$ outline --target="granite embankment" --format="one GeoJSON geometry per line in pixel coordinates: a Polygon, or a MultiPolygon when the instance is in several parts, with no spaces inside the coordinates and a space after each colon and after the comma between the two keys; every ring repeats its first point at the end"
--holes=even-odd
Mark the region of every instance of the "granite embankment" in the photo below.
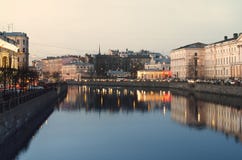
{"type": "Polygon", "coordinates": [[[176,90],[183,91],[181,90],[192,92],[197,92],[214,94],[221,95],[237,96],[241,97],[242,95],[242,86],[230,85],[232,86],[223,85],[219,85],[203,83],[195,83],[177,82],[158,82],[144,81],[146,82],[139,81],[135,81],[129,82],[131,81],[124,82],[126,81],[119,82],[99,81],[89,81],[85,82],[73,82],[68,84],[77,85],[83,85],[101,87],[108,87],[106,86],[113,87],[129,87],[146,88],[144,87],[153,88],[165,88],[171,90],[176,90]]]}
{"type": "Polygon", "coordinates": [[[2,113],[0,113],[0,148],[1,150],[1,146],[6,140],[11,139],[12,136],[18,133],[21,129],[26,128],[26,126],[30,123],[32,123],[33,127],[39,124],[39,119],[42,119],[46,112],[50,110],[50,107],[53,107],[54,104],[59,101],[66,95],[67,91],[67,85],[61,84],[63,85],[58,85],[57,87],[50,90],[44,94],[29,100],[24,103],[22,103],[11,109],[2,113]]]}

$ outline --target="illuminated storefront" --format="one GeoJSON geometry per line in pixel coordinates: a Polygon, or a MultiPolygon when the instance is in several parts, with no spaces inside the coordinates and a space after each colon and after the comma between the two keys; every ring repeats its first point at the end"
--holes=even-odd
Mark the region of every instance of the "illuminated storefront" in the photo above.
{"type": "Polygon", "coordinates": [[[149,80],[155,80],[164,79],[170,77],[171,77],[172,74],[171,71],[155,70],[142,70],[137,72],[137,77],[138,79],[149,80]]]}

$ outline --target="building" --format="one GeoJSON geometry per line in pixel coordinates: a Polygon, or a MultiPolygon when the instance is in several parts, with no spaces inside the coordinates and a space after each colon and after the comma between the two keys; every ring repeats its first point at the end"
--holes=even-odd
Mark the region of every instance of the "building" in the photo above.
{"type": "Polygon", "coordinates": [[[171,77],[170,64],[170,57],[161,55],[160,53],[153,53],[155,54],[150,54],[150,58],[151,56],[150,62],[144,64],[144,70],[139,70],[137,73],[137,77],[138,79],[149,80],[161,80],[166,78],[171,77]]]}
{"type": "Polygon", "coordinates": [[[210,79],[215,79],[236,78],[242,78],[242,34],[240,34],[234,33],[232,38],[228,38],[227,36],[224,36],[224,40],[210,44],[205,47],[205,65],[205,78],[210,79]]]}
{"type": "Polygon", "coordinates": [[[70,55],[66,55],[68,56],[54,57],[48,57],[44,59],[41,60],[41,63],[38,62],[38,66],[36,64],[36,67],[40,67],[42,68],[38,70],[40,71],[38,72],[42,73],[41,78],[45,80],[49,79],[53,79],[53,77],[55,77],[54,79],[59,79],[61,77],[62,69],[63,65],[68,64],[79,61],[79,57],[78,56],[70,55]]]}
{"type": "Polygon", "coordinates": [[[7,68],[18,69],[18,47],[16,45],[15,41],[12,40],[4,36],[3,33],[0,32],[0,68],[5,69],[3,68],[7,68]]]}
{"type": "Polygon", "coordinates": [[[18,32],[3,32],[3,36],[4,36],[16,42],[16,46],[19,48],[18,61],[19,68],[27,68],[29,65],[29,38],[26,33],[18,32]]]}
{"type": "Polygon", "coordinates": [[[185,79],[190,78],[197,79],[195,78],[206,79],[218,79],[237,78],[242,79],[242,34],[234,33],[232,38],[228,38],[228,36],[224,36],[224,40],[213,43],[207,45],[202,43],[196,43],[188,45],[172,50],[170,54],[171,60],[171,68],[174,77],[185,79]]]}
{"type": "Polygon", "coordinates": [[[78,81],[81,79],[81,74],[77,65],[78,64],[72,63],[68,64],[63,65],[61,73],[62,77],[62,80],[65,81],[71,80],[78,81]]]}
{"type": "Polygon", "coordinates": [[[48,73],[52,74],[55,72],[59,72],[60,74],[63,65],[68,64],[72,62],[78,61],[78,56],[61,56],[59,57],[48,57],[44,59],[40,60],[42,61],[42,70],[43,74],[45,72],[50,72],[48,73]]]}
{"type": "Polygon", "coordinates": [[[121,65],[123,70],[127,72],[130,72],[131,76],[131,78],[137,78],[137,74],[139,70],[144,70],[145,67],[144,67],[146,63],[150,62],[150,57],[149,55],[145,55],[137,54],[135,55],[129,55],[126,57],[122,58],[121,65]]]}
{"type": "Polygon", "coordinates": [[[149,63],[146,63],[144,67],[145,67],[145,70],[161,70],[165,71],[163,70],[169,71],[170,69],[170,57],[168,56],[164,56],[160,54],[156,54],[158,55],[151,55],[151,59],[149,63]]]}
{"type": "Polygon", "coordinates": [[[114,71],[110,70],[107,72],[107,76],[109,77],[116,78],[130,78],[131,75],[130,72],[126,72],[122,70],[116,70],[114,71]]]}
{"type": "Polygon", "coordinates": [[[137,71],[137,79],[150,80],[161,80],[166,78],[171,77],[171,73],[170,71],[156,70],[141,70],[137,71]]]}
{"type": "Polygon", "coordinates": [[[86,79],[91,78],[94,72],[94,68],[93,64],[85,63],[84,63],[80,61],[73,62],[66,64],[63,65],[62,68],[61,72],[62,80],[67,81],[67,80],[71,80],[78,81],[82,79],[86,79]]]}
{"type": "Polygon", "coordinates": [[[117,55],[105,55],[97,54],[96,56],[95,54],[94,60],[94,64],[95,72],[97,77],[105,77],[107,76],[107,72],[110,70],[117,70],[121,69],[121,63],[120,65],[121,58],[117,55]]]}
{"type": "Polygon", "coordinates": [[[205,48],[206,44],[198,42],[196,43],[191,44],[175,49],[173,49],[170,54],[171,62],[171,70],[173,74],[174,77],[182,79],[193,78],[193,79],[200,78],[204,78],[204,66],[205,48]]]}

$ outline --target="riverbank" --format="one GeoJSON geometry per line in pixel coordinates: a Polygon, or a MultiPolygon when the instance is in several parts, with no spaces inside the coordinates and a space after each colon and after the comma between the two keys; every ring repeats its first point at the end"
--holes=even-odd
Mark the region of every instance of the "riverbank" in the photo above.
{"type": "Polygon", "coordinates": [[[101,87],[99,86],[108,87],[128,87],[147,88],[160,88],[173,89],[181,91],[183,90],[191,92],[196,92],[207,93],[212,94],[233,96],[242,97],[242,87],[240,86],[235,86],[219,85],[203,83],[196,83],[176,82],[166,82],[152,81],[154,82],[148,81],[123,81],[117,82],[111,81],[84,81],[80,82],[70,82],[67,84],[72,85],[83,85],[101,87]]]}
{"type": "Polygon", "coordinates": [[[24,103],[20,104],[13,108],[5,112],[1,113],[0,114],[0,145],[4,143],[4,141],[10,138],[27,125],[28,125],[28,123],[33,121],[37,123],[42,113],[49,109],[54,104],[62,99],[66,95],[67,91],[67,85],[65,84],[61,84],[63,85],[58,85],[57,87],[50,90],[44,94],[29,100],[24,103]]]}

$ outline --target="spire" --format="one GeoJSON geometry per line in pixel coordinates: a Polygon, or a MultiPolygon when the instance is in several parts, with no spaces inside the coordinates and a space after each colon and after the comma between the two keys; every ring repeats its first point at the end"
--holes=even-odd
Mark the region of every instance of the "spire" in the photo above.
{"type": "Polygon", "coordinates": [[[100,55],[101,54],[100,45],[99,43],[99,50],[98,54],[100,55]]]}

